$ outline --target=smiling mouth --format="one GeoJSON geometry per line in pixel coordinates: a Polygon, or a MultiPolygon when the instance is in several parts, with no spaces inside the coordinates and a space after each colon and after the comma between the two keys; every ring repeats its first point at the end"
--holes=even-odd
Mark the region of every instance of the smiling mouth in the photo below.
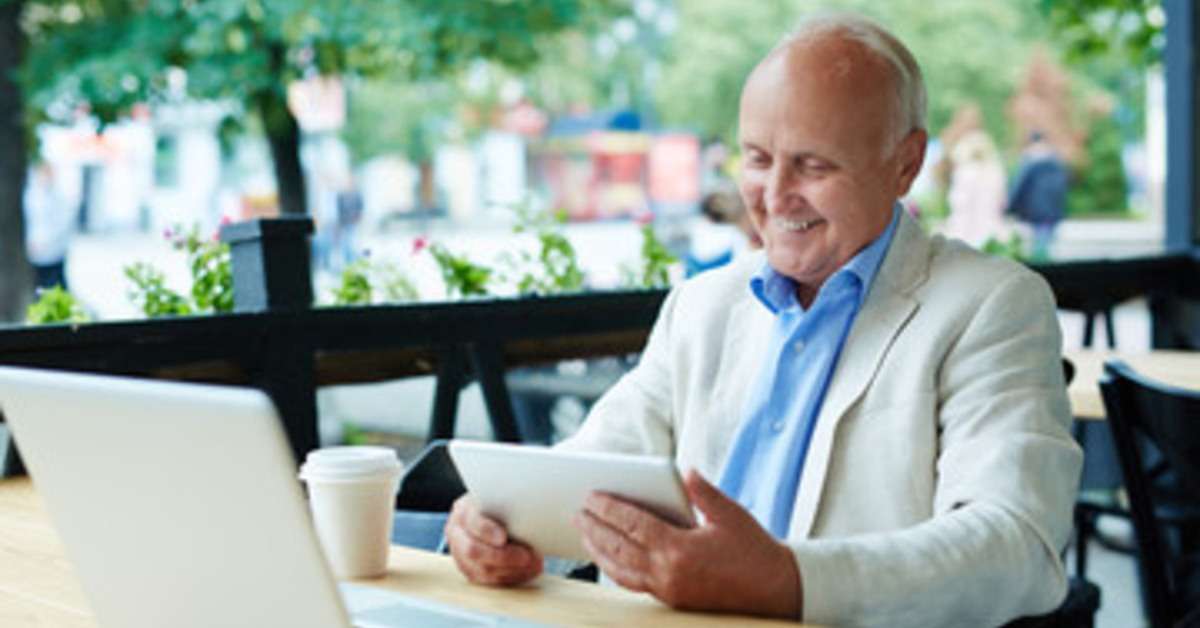
{"type": "Polygon", "coordinates": [[[807,231],[824,222],[824,219],[800,220],[793,220],[785,218],[776,218],[775,222],[784,229],[790,231],[803,232],[807,231]]]}

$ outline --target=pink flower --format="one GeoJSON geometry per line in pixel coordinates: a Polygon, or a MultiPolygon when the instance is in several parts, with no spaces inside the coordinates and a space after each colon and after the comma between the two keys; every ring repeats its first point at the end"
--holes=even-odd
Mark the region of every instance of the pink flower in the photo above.
{"type": "Polygon", "coordinates": [[[652,212],[648,210],[643,210],[635,213],[633,217],[636,224],[640,226],[645,226],[653,223],[654,216],[652,212]]]}
{"type": "Polygon", "coordinates": [[[413,255],[417,255],[430,245],[428,236],[418,236],[413,239],[411,253],[413,255]]]}
{"type": "Polygon", "coordinates": [[[169,240],[173,240],[175,236],[175,233],[171,227],[167,227],[163,229],[162,235],[164,239],[169,240]]]}
{"type": "Polygon", "coordinates": [[[228,215],[222,215],[219,221],[219,225],[212,235],[212,242],[220,242],[220,232],[223,227],[233,223],[235,221],[228,215]]]}

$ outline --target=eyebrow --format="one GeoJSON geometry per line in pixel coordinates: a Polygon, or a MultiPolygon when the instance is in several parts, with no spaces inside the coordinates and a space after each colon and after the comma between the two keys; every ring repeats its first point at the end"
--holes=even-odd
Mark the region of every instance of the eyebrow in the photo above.
{"type": "MultiPolygon", "coordinates": [[[[804,161],[810,159],[814,159],[834,166],[838,166],[839,162],[829,157],[810,150],[804,150],[793,153],[787,153],[786,158],[790,161],[804,161]]],[[[741,141],[739,143],[743,151],[752,150],[763,152],[770,152],[753,142],[741,141]]]]}

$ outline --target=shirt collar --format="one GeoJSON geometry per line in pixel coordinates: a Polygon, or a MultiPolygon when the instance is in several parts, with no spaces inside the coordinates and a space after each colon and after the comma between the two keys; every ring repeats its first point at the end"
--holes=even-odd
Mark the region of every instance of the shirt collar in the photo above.
{"type": "MultiPolygon", "coordinates": [[[[854,278],[861,287],[858,294],[858,304],[860,305],[868,292],[894,236],[900,218],[901,206],[898,201],[893,208],[893,216],[885,231],[828,278],[822,290],[840,275],[854,278]]],[[[774,314],[797,305],[794,280],[777,272],[765,261],[762,266],[750,279],[750,288],[752,292],[763,305],[774,314]]]]}

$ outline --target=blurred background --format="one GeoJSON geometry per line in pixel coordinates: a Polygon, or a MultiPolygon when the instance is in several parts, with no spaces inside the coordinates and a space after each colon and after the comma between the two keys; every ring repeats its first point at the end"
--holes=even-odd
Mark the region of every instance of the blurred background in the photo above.
{"type": "Polygon", "coordinates": [[[447,294],[431,258],[412,254],[414,237],[437,241],[485,266],[523,245],[512,229],[516,209],[561,212],[589,288],[618,286],[621,263],[638,257],[637,220],[652,221],[658,236],[692,273],[748,247],[745,233],[713,224],[738,222],[736,113],[741,82],[758,59],[800,18],[819,10],[849,9],[875,17],[909,45],[923,67],[930,92],[928,159],[906,205],[930,228],[1006,255],[1063,258],[1153,250],[1163,243],[1164,113],[1160,57],[1165,13],[1155,1],[821,0],[535,0],[352,2],[299,0],[123,1],[1,0],[0,72],[17,78],[4,86],[0,204],[3,226],[0,309],[4,319],[20,321],[37,285],[64,284],[94,319],[140,316],[122,268],[141,260],[162,268],[167,285],[187,283],[187,268],[163,231],[195,228],[207,235],[223,222],[290,213],[310,215],[317,225],[312,248],[318,301],[326,300],[339,272],[365,254],[394,261],[425,300],[447,294]],[[1033,137],[1051,151],[1067,172],[1065,205],[1046,230],[1006,211],[1033,137]]]}

